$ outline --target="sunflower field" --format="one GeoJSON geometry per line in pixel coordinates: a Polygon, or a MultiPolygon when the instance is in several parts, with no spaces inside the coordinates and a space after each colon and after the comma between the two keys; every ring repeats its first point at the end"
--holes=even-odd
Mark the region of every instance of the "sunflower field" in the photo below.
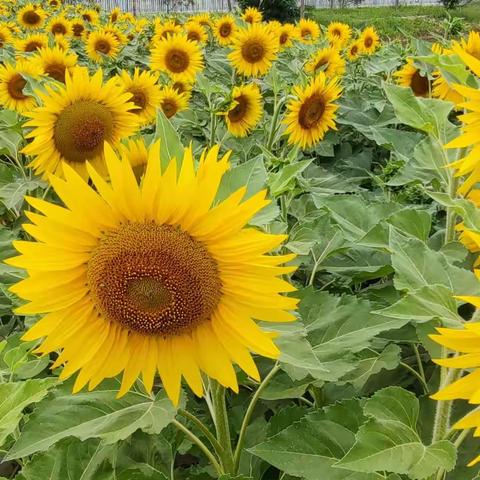
{"type": "Polygon", "coordinates": [[[121,10],[103,11],[94,4],[0,0],[0,479],[31,480],[471,480],[480,479],[480,131],[480,33],[473,31],[459,38],[436,37],[435,43],[412,38],[400,43],[381,38],[373,26],[358,30],[338,21],[324,27],[306,17],[292,24],[268,20],[255,8],[224,14],[134,16],[121,10]]]}

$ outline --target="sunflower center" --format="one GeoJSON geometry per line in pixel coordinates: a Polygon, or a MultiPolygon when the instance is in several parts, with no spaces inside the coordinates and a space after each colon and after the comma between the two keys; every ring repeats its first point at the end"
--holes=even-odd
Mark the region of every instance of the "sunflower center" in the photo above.
{"type": "Polygon", "coordinates": [[[167,118],[170,118],[176,114],[178,110],[178,106],[176,102],[172,99],[163,99],[161,103],[161,107],[163,112],[167,118]]]}
{"type": "Polygon", "coordinates": [[[232,30],[231,24],[225,23],[220,26],[219,31],[221,37],[227,37],[231,34],[232,30]]]}
{"type": "Polygon", "coordinates": [[[329,61],[328,58],[324,57],[323,57],[319,59],[315,65],[314,69],[315,71],[323,67],[324,66],[328,65],[329,61]]]}
{"type": "Polygon", "coordinates": [[[54,141],[57,149],[67,161],[74,162],[83,162],[92,158],[102,153],[104,142],[110,139],[113,131],[113,120],[112,115],[106,106],[92,101],[79,101],[65,108],[58,116],[54,131],[54,141]]]}
{"type": "Polygon", "coordinates": [[[173,83],[172,88],[176,90],[178,93],[182,93],[186,92],[187,89],[184,83],[179,81],[177,81],[173,83]]]}
{"type": "Polygon", "coordinates": [[[23,20],[26,24],[31,25],[36,25],[40,23],[41,19],[40,15],[36,12],[32,10],[29,10],[23,14],[23,20]]]}
{"type": "Polygon", "coordinates": [[[113,14],[112,12],[111,18],[111,22],[116,22],[118,18],[118,15],[115,11],[113,14]]]}
{"type": "Polygon", "coordinates": [[[241,48],[242,56],[244,60],[250,63],[255,63],[261,61],[264,57],[265,53],[265,49],[264,45],[260,42],[256,40],[250,40],[245,43],[241,48]]]}
{"type": "Polygon", "coordinates": [[[190,331],[201,323],[209,319],[217,306],[221,295],[221,283],[216,262],[210,255],[204,245],[194,239],[177,227],[152,223],[127,223],[121,225],[118,229],[105,233],[92,253],[87,268],[87,279],[97,308],[107,319],[116,322],[133,331],[143,334],[169,336],[181,334],[190,331]]]}
{"type": "Polygon", "coordinates": [[[319,122],[322,117],[325,110],[325,106],[324,101],[321,95],[312,95],[304,101],[300,109],[299,114],[299,123],[301,127],[308,130],[315,126],[319,122]]]}
{"type": "Polygon", "coordinates": [[[305,28],[301,30],[301,37],[305,39],[311,37],[312,33],[310,30],[311,29],[305,29],[305,28]]]}
{"type": "Polygon", "coordinates": [[[139,90],[130,90],[131,95],[132,93],[132,99],[131,97],[130,101],[140,108],[132,110],[135,113],[140,113],[146,106],[148,102],[148,101],[147,97],[143,91],[139,90]]]}
{"type": "Polygon", "coordinates": [[[65,35],[67,32],[66,26],[61,23],[57,23],[52,26],[51,30],[53,34],[58,34],[65,35]]]}
{"type": "Polygon", "coordinates": [[[90,14],[86,13],[82,15],[82,19],[88,22],[92,22],[92,18],[91,18],[90,14]]]}
{"type": "Polygon", "coordinates": [[[85,27],[81,24],[77,24],[79,23],[72,25],[72,28],[74,36],[79,37],[83,34],[84,28],[85,27]]]}
{"type": "Polygon", "coordinates": [[[166,55],[165,62],[168,69],[169,70],[174,73],[181,73],[185,71],[188,67],[190,62],[189,58],[188,53],[182,50],[178,49],[170,49],[166,55]]]}
{"type": "Polygon", "coordinates": [[[99,40],[97,40],[95,44],[95,50],[98,52],[100,52],[106,55],[110,52],[111,48],[111,46],[109,42],[105,40],[101,39],[99,40]]]}
{"type": "Polygon", "coordinates": [[[413,75],[411,79],[411,87],[416,96],[425,96],[429,94],[430,88],[430,83],[428,77],[423,75],[417,70],[413,75]]]}
{"type": "Polygon", "coordinates": [[[3,34],[1,32],[0,35],[0,47],[3,47],[5,42],[5,38],[3,34]]]}
{"type": "Polygon", "coordinates": [[[7,89],[10,97],[16,100],[23,100],[29,98],[23,93],[23,89],[27,83],[25,79],[21,75],[17,73],[11,77],[7,84],[7,89]]]}
{"type": "Polygon", "coordinates": [[[45,73],[49,76],[62,83],[65,83],[65,73],[66,69],[65,65],[53,63],[48,65],[44,66],[45,73]]]}
{"type": "Polygon", "coordinates": [[[358,47],[359,46],[355,45],[351,47],[350,51],[351,55],[355,56],[358,52],[358,47]]]}
{"type": "Polygon", "coordinates": [[[281,34],[279,38],[279,42],[282,46],[283,45],[288,42],[289,37],[288,33],[285,32],[281,34]]]}
{"type": "Polygon", "coordinates": [[[337,37],[341,37],[342,34],[340,30],[336,29],[334,29],[332,33],[333,36],[337,37]]]}
{"type": "Polygon", "coordinates": [[[199,32],[191,30],[190,30],[187,35],[187,38],[190,40],[195,41],[199,41],[201,40],[199,32]]]}
{"type": "Polygon", "coordinates": [[[42,48],[42,44],[36,41],[30,41],[25,45],[24,50],[26,52],[32,52],[42,48]]]}
{"type": "Polygon", "coordinates": [[[241,95],[235,98],[236,103],[235,107],[228,111],[228,116],[229,120],[234,123],[240,122],[245,116],[248,110],[248,106],[249,104],[248,99],[243,95],[241,95]]]}
{"type": "Polygon", "coordinates": [[[366,39],[365,37],[364,43],[365,47],[370,48],[373,44],[373,38],[371,37],[367,37],[366,39]]]}

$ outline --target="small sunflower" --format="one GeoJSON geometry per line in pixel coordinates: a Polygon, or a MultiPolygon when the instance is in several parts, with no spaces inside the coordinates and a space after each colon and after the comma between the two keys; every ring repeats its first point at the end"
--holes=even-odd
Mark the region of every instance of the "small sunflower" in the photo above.
{"type": "Polygon", "coordinates": [[[29,3],[19,10],[17,17],[17,21],[25,28],[30,30],[33,29],[39,29],[43,24],[46,17],[46,12],[41,8],[29,3]]]}
{"type": "Polygon", "coordinates": [[[77,63],[77,55],[74,53],[67,53],[57,46],[53,47],[41,48],[32,60],[36,61],[45,74],[54,79],[62,83],[65,83],[65,79],[66,71],[72,72],[77,63]]]}
{"type": "Polygon", "coordinates": [[[168,38],[170,35],[181,34],[183,28],[173,20],[168,20],[162,24],[159,20],[155,25],[155,29],[154,42],[164,39],[168,38]]]}
{"type": "Polygon", "coordinates": [[[312,20],[308,19],[302,19],[297,23],[297,27],[299,34],[299,39],[304,43],[315,43],[319,37],[321,32],[318,23],[312,20]]]}
{"type": "Polygon", "coordinates": [[[237,27],[236,26],[234,17],[231,15],[223,15],[215,22],[213,30],[215,37],[220,45],[225,46],[231,44],[237,27]]]}
{"type": "Polygon", "coordinates": [[[132,94],[131,101],[137,107],[131,111],[138,116],[141,125],[146,125],[155,121],[157,109],[159,108],[161,99],[161,91],[160,87],[157,83],[158,79],[158,74],[147,71],[141,71],[136,67],[133,76],[130,76],[128,72],[122,71],[119,76],[120,84],[125,92],[132,94]]]}
{"type": "Polygon", "coordinates": [[[106,32],[103,29],[90,33],[86,41],[86,52],[91,59],[98,63],[103,63],[106,58],[114,59],[117,55],[119,50],[119,42],[112,33],[106,32]]]}
{"type": "Polygon", "coordinates": [[[189,40],[197,42],[201,44],[205,44],[208,40],[208,34],[203,26],[198,23],[193,21],[190,21],[185,24],[184,29],[186,35],[189,40]]]}
{"type": "Polygon", "coordinates": [[[362,52],[368,55],[372,55],[379,48],[380,44],[380,40],[378,35],[374,27],[366,27],[362,32],[359,39],[362,43],[363,47],[362,48],[362,52]]]}
{"type": "Polygon", "coordinates": [[[267,27],[260,24],[253,24],[244,29],[239,30],[236,35],[233,42],[233,51],[227,56],[237,72],[246,76],[261,76],[266,74],[270,68],[277,55],[278,48],[278,42],[270,34],[267,27]]]}
{"type": "Polygon", "coordinates": [[[236,392],[239,388],[233,363],[258,382],[259,374],[250,352],[277,359],[280,353],[272,338],[256,321],[288,322],[296,319],[291,312],[299,301],[282,293],[296,290],[281,276],[295,271],[294,267],[284,266],[294,255],[268,255],[271,250],[279,247],[287,236],[270,234],[246,226],[251,218],[268,204],[264,190],[244,200],[246,187],[241,188],[219,203],[214,203],[222,178],[229,166],[229,153],[218,159],[218,145],[203,153],[196,168],[191,148],[186,148],[179,174],[175,158],[162,171],[160,165],[160,146],[158,142],[149,148],[146,172],[141,183],[137,182],[128,158],[119,159],[109,145],[104,146],[109,184],[89,165],[93,186],[88,185],[70,166],[65,166],[64,179],[52,175],[51,182],[64,207],[34,198],[27,199],[39,213],[27,213],[32,224],[24,227],[36,241],[20,241],[13,243],[20,255],[6,260],[8,264],[27,270],[27,277],[10,289],[28,302],[17,310],[18,314],[41,314],[41,319],[23,336],[24,340],[44,339],[36,351],[41,354],[62,350],[52,368],[64,367],[59,378],[65,379],[78,372],[73,389],[76,393],[86,386],[92,390],[104,379],[124,373],[118,396],[126,394],[140,375],[146,390],[151,393],[157,371],[165,390],[175,406],[179,404],[182,376],[198,397],[203,395],[203,373],[236,392]]]}
{"type": "Polygon", "coordinates": [[[190,17],[190,20],[198,23],[203,26],[207,28],[211,27],[212,23],[212,20],[209,13],[205,12],[203,13],[197,14],[190,17]]]}
{"type": "Polygon", "coordinates": [[[277,35],[279,43],[279,47],[282,49],[288,48],[292,46],[294,40],[298,39],[299,33],[297,29],[293,24],[289,23],[284,23],[286,24],[281,25],[277,31],[277,35]]]}
{"type": "Polygon", "coordinates": [[[337,48],[332,46],[333,47],[326,47],[317,51],[305,66],[305,72],[315,74],[322,70],[328,78],[342,75],[345,71],[345,62],[337,48]]]}
{"type": "Polygon", "coordinates": [[[225,119],[228,130],[231,134],[237,137],[244,137],[248,135],[252,129],[256,126],[262,115],[262,97],[259,88],[255,83],[234,88],[232,94],[232,101],[228,110],[225,114],[225,119]]]}
{"type": "Polygon", "coordinates": [[[121,9],[118,7],[116,7],[112,9],[109,15],[109,22],[114,23],[118,20],[122,13],[121,9]]]}
{"type": "Polygon", "coordinates": [[[363,50],[363,43],[358,40],[353,42],[347,47],[346,51],[347,59],[352,62],[357,60],[362,54],[363,50]]]}
{"type": "Polygon", "coordinates": [[[46,92],[36,92],[41,99],[42,105],[30,111],[25,115],[31,119],[24,126],[34,128],[26,137],[33,139],[22,152],[33,157],[30,165],[36,172],[46,178],[53,173],[60,175],[62,171],[62,161],[71,166],[83,176],[87,176],[86,161],[90,162],[99,170],[104,169],[103,156],[103,147],[105,140],[115,146],[122,139],[131,135],[137,130],[138,118],[131,111],[134,106],[130,101],[131,95],[123,91],[117,84],[117,79],[112,78],[105,83],[102,82],[103,73],[100,68],[91,78],[86,68],[76,67],[71,75],[66,71],[65,85],[58,86],[54,89],[46,87],[46,92]]]}
{"type": "Polygon", "coordinates": [[[352,31],[350,26],[344,23],[338,22],[332,22],[328,25],[327,32],[327,37],[330,43],[341,48],[348,44],[351,37],[352,31]]]}
{"type": "Polygon", "coordinates": [[[160,107],[163,112],[168,119],[172,117],[181,111],[188,109],[189,95],[186,93],[180,93],[174,88],[170,86],[163,87],[161,92],[160,107]]]}
{"type": "Polygon", "coordinates": [[[99,19],[99,15],[97,11],[93,9],[85,9],[87,10],[83,10],[81,16],[83,20],[87,23],[94,25],[98,24],[99,19]]]}
{"type": "Polygon", "coordinates": [[[0,24],[0,48],[3,48],[10,43],[12,39],[12,35],[9,29],[5,26],[0,24]]]}
{"type": "Polygon", "coordinates": [[[131,166],[136,178],[139,180],[144,175],[148,160],[148,147],[145,142],[145,141],[142,137],[135,139],[128,139],[125,143],[121,143],[118,145],[117,150],[121,157],[127,159],[131,166]]]}
{"type": "Polygon", "coordinates": [[[82,39],[86,33],[86,31],[85,24],[83,20],[79,18],[76,18],[71,21],[72,35],[73,37],[78,39],[82,39]]]}
{"type": "Polygon", "coordinates": [[[67,36],[72,34],[72,29],[71,22],[64,17],[60,16],[52,19],[48,24],[46,28],[46,31],[51,33],[55,36],[59,35],[62,36],[67,36]]]}
{"type": "Polygon", "coordinates": [[[54,42],[56,47],[57,46],[62,50],[67,53],[70,49],[70,45],[69,41],[66,37],[59,35],[58,35],[54,37],[54,42]]]}
{"type": "Polygon", "coordinates": [[[116,39],[118,42],[119,46],[124,46],[127,42],[127,37],[121,29],[120,27],[114,24],[108,24],[103,27],[103,32],[112,34],[116,39]]]}
{"type": "Polygon", "coordinates": [[[324,73],[320,72],[306,87],[296,86],[293,91],[296,98],[291,100],[287,106],[287,113],[285,117],[284,122],[287,126],[285,133],[289,135],[288,143],[298,145],[304,149],[314,145],[321,141],[328,130],[332,129],[336,130],[335,117],[335,113],[339,106],[334,103],[340,96],[341,90],[337,79],[328,80],[324,73]]]}
{"type": "Polygon", "coordinates": [[[241,17],[246,23],[252,24],[257,23],[261,23],[263,18],[262,12],[256,8],[254,7],[249,7],[247,8],[246,8],[241,17]]]}
{"type": "Polygon", "coordinates": [[[22,52],[28,53],[38,51],[39,49],[48,47],[49,41],[48,36],[44,34],[38,33],[40,34],[30,34],[24,38],[14,39],[14,45],[17,52],[22,52]]]}
{"type": "Polygon", "coordinates": [[[193,89],[193,85],[189,83],[176,80],[178,81],[171,82],[170,86],[174,89],[179,93],[185,93],[187,96],[189,100],[193,89]]]}
{"type": "Polygon", "coordinates": [[[28,112],[36,106],[36,99],[23,91],[27,83],[24,76],[29,76],[35,78],[39,77],[41,70],[36,63],[27,61],[20,60],[15,64],[8,63],[0,65],[0,105],[7,109],[14,110],[20,113],[28,112]]]}
{"type": "Polygon", "coordinates": [[[415,96],[422,97],[430,97],[432,90],[432,83],[428,76],[423,74],[415,65],[411,58],[407,58],[407,63],[398,71],[394,73],[398,84],[402,86],[411,88],[415,96]]]}
{"type": "Polygon", "coordinates": [[[202,52],[198,43],[189,40],[183,35],[175,35],[177,34],[161,39],[151,51],[151,69],[167,72],[173,80],[179,80],[189,82],[194,82],[197,73],[204,68],[202,52]]]}

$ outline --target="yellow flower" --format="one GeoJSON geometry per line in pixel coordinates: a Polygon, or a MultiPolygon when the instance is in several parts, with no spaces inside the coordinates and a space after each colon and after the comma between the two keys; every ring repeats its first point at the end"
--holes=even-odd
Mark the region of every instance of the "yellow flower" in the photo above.
{"type": "Polygon", "coordinates": [[[71,21],[72,33],[73,37],[79,39],[83,38],[86,32],[85,25],[84,21],[80,18],[76,18],[71,21]]]}
{"type": "Polygon", "coordinates": [[[66,71],[72,72],[77,63],[77,55],[74,53],[67,53],[57,46],[51,47],[41,48],[32,60],[36,61],[45,74],[54,79],[65,84],[65,79],[66,71]]]}
{"type": "Polygon", "coordinates": [[[263,18],[262,12],[257,9],[258,8],[253,7],[249,7],[247,8],[246,8],[242,15],[242,19],[246,22],[252,24],[257,23],[261,23],[263,18]]]}
{"type": "Polygon", "coordinates": [[[358,40],[353,42],[347,47],[346,54],[349,61],[355,61],[362,55],[363,49],[363,43],[358,40]]]}
{"type": "Polygon", "coordinates": [[[10,30],[5,26],[0,24],[0,48],[3,48],[11,42],[12,38],[10,30]]]}
{"type": "Polygon", "coordinates": [[[363,47],[362,52],[368,55],[372,55],[379,48],[380,44],[380,40],[378,35],[374,27],[367,27],[362,32],[359,39],[362,43],[363,47]]]}
{"type": "Polygon", "coordinates": [[[217,40],[220,45],[225,46],[231,44],[234,35],[236,30],[235,18],[231,15],[223,15],[215,22],[213,30],[215,36],[217,40]]]}
{"type": "Polygon", "coordinates": [[[60,16],[52,19],[48,24],[46,30],[56,36],[60,35],[64,36],[72,34],[72,27],[71,22],[64,17],[60,16]]]}
{"type": "Polygon", "coordinates": [[[188,108],[189,97],[189,93],[181,93],[176,89],[170,86],[166,86],[161,89],[160,107],[163,112],[167,118],[171,118],[179,112],[184,110],[188,108]]]}
{"type": "Polygon", "coordinates": [[[299,39],[304,43],[315,43],[318,38],[319,38],[320,34],[320,28],[317,22],[309,19],[302,19],[297,23],[297,27],[299,34],[299,39]]]}
{"type": "Polygon", "coordinates": [[[141,71],[136,67],[132,77],[126,71],[122,71],[119,76],[120,84],[125,92],[132,94],[131,101],[137,107],[131,111],[139,117],[140,125],[146,125],[155,121],[157,108],[160,106],[161,96],[161,91],[160,87],[157,83],[158,79],[158,74],[147,71],[141,71]]]}
{"type": "Polygon", "coordinates": [[[277,34],[280,48],[283,49],[288,48],[292,46],[294,40],[298,39],[299,33],[297,29],[294,25],[290,23],[285,23],[277,30],[277,34]]]}
{"type": "Polygon", "coordinates": [[[125,143],[121,143],[118,145],[117,150],[121,157],[127,159],[131,166],[136,178],[140,180],[144,174],[148,161],[148,147],[145,142],[145,141],[142,137],[135,139],[128,139],[125,143]]]}
{"type": "Polygon", "coordinates": [[[36,63],[22,60],[20,60],[15,65],[7,63],[0,66],[0,105],[7,109],[14,110],[20,113],[24,113],[30,111],[36,104],[36,99],[23,91],[27,83],[24,76],[28,76],[36,78],[41,74],[41,70],[36,63]]]}
{"type": "Polygon", "coordinates": [[[118,7],[116,7],[112,9],[109,15],[109,21],[113,23],[114,23],[118,20],[122,13],[121,9],[118,7]]]}
{"type": "Polygon", "coordinates": [[[204,68],[202,51],[197,43],[189,40],[185,36],[175,34],[159,40],[151,52],[151,69],[167,72],[172,79],[194,83],[196,74],[204,68]]]}
{"type": "Polygon", "coordinates": [[[317,51],[305,66],[305,72],[315,74],[321,71],[323,71],[327,77],[333,77],[342,75],[345,71],[345,60],[341,57],[340,53],[336,47],[327,47],[317,51]]]}
{"type": "Polygon", "coordinates": [[[182,33],[182,27],[173,20],[168,20],[162,24],[158,18],[155,25],[155,34],[153,39],[154,43],[167,38],[171,35],[178,34],[182,33]]]}
{"type": "Polygon", "coordinates": [[[115,37],[118,42],[119,46],[123,46],[125,45],[127,41],[127,37],[126,36],[122,31],[119,26],[112,24],[108,24],[103,27],[103,31],[106,33],[110,33],[111,34],[115,37]]]}
{"type": "Polygon", "coordinates": [[[104,171],[103,148],[105,140],[114,146],[137,130],[138,117],[131,113],[134,104],[129,101],[131,94],[125,93],[117,84],[118,79],[112,78],[104,84],[102,79],[103,73],[99,68],[91,78],[86,68],[76,67],[71,75],[66,71],[65,85],[58,85],[55,89],[47,87],[47,92],[36,91],[41,100],[42,105],[25,114],[31,119],[24,125],[34,129],[25,136],[33,139],[22,152],[33,157],[30,166],[45,178],[54,173],[61,176],[63,162],[70,165],[83,176],[87,176],[86,161],[92,163],[98,171],[104,171]]]}
{"type": "Polygon", "coordinates": [[[207,28],[211,26],[212,22],[211,18],[209,13],[205,12],[206,13],[202,13],[194,15],[190,17],[190,20],[198,23],[203,26],[207,28]]]}
{"type": "Polygon", "coordinates": [[[407,58],[407,63],[398,71],[394,73],[398,84],[402,86],[411,88],[415,96],[422,97],[430,97],[432,90],[432,83],[427,75],[423,75],[419,69],[415,65],[411,58],[407,58]]]}
{"type": "Polygon", "coordinates": [[[98,63],[103,63],[106,58],[115,58],[119,51],[119,43],[112,33],[106,32],[103,29],[90,33],[86,41],[86,52],[91,59],[98,63]]]}
{"type": "Polygon", "coordinates": [[[456,51],[460,49],[466,53],[474,57],[478,60],[480,60],[480,32],[470,31],[469,35],[467,40],[462,39],[460,43],[456,42],[453,44],[456,51]]]}
{"type": "Polygon", "coordinates": [[[62,350],[51,368],[64,367],[59,378],[63,380],[78,372],[73,389],[75,393],[87,386],[93,390],[103,379],[123,375],[118,397],[128,392],[140,375],[146,390],[151,393],[157,371],[167,394],[176,406],[179,402],[182,376],[197,396],[203,396],[202,372],[237,393],[238,386],[233,363],[258,382],[259,374],[250,352],[276,359],[280,353],[269,332],[265,332],[255,321],[286,322],[296,319],[291,312],[299,301],[282,294],[296,289],[280,277],[293,271],[295,267],[281,266],[292,259],[293,255],[267,255],[285,240],[285,235],[267,234],[247,226],[250,219],[269,203],[265,190],[244,200],[247,188],[243,187],[213,207],[222,176],[229,167],[228,154],[219,159],[217,146],[203,153],[196,168],[191,148],[186,148],[181,168],[177,175],[177,159],[172,159],[162,172],[160,165],[160,144],[149,147],[146,172],[139,186],[128,158],[119,159],[107,144],[105,154],[110,184],[89,167],[93,185],[89,185],[70,167],[65,167],[65,180],[52,175],[51,182],[64,207],[30,197],[29,201],[39,213],[28,213],[31,223],[24,227],[36,241],[18,241],[13,244],[20,254],[7,260],[7,264],[26,269],[28,277],[12,287],[12,291],[29,302],[17,310],[18,314],[41,314],[42,318],[23,336],[24,340],[45,339],[36,351],[42,354],[62,350]]]}
{"type": "Polygon", "coordinates": [[[97,11],[93,9],[87,9],[82,11],[82,15],[81,16],[84,21],[90,24],[95,25],[97,24],[99,20],[99,16],[97,11]]]}
{"type": "Polygon", "coordinates": [[[208,35],[204,27],[198,23],[193,21],[190,21],[185,24],[184,29],[186,35],[189,40],[197,42],[203,44],[208,41],[208,35]]]}
{"type": "Polygon", "coordinates": [[[41,47],[42,48],[48,47],[49,40],[47,35],[43,34],[31,34],[22,39],[18,39],[14,40],[14,44],[15,48],[18,52],[24,52],[26,53],[38,51],[41,47]]]}
{"type": "Polygon", "coordinates": [[[236,35],[233,42],[233,51],[227,56],[237,72],[246,76],[261,76],[267,73],[277,56],[278,46],[278,42],[270,34],[268,28],[260,24],[253,24],[244,29],[239,30],[236,35]]]}
{"type": "Polygon", "coordinates": [[[303,149],[313,146],[323,139],[327,131],[331,129],[336,130],[335,117],[335,113],[339,106],[334,103],[338,98],[342,92],[337,79],[328,80],[324,73],[320,72],[306,87],[296,86],[293,91],[296,98],[290,101],[287,107],[287,113],[285,117],[284,122],[287,126],[285,133],[289,135],[288,143],[298,145],[303,149]]]}
{"type": "Polygon", "coordinates": [[[232,101],[228,110],[225,114],[225,119],[228,131],[233,135],[237,137],[244,137],[248,135],[252,129],[256,126],[262,115],[262,97],[259,89],[256,84],[250,84],[234,87],[232,94],[232,101]]]}
{"type": "MultiPolygon", "coordinates": [[[[459,241],[472,253],[476,253],[480,252],[480,233],[475,232],[470,230],[466,228],[463,222],[456,224],[456,230],[460,233],[459,237],[459,241]]],[[[477,208],[480,208],[480,189],[474,189],[467,194],[467,199],[471,201],[477,208]]],[[[476,264],[479,264],[479,259],[477,259],[476,264]]]]}
{"type": "Polygon", "coordinates": [[[33,4],[29,3],[19,10],[17,16],[17,20],[24,28],[29,29],[38,29],[42,26],[46,16],[46,12],[41,8],[34,6],[33,4]]]}
{"type": "Polygon", "coordinates": [[[344,23],[338,22],[332,22],[328,25],[327,32],[327,37],[329,41],[333,45],[337,46],[342,49],[349,41],[351,37],[352,31],[350,26],[344,23]]]}

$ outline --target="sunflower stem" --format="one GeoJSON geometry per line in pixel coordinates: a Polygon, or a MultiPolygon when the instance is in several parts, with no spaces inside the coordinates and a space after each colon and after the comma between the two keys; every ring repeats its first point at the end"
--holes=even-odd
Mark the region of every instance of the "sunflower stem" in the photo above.
{"type": "Polygon", "coordinates": [[[283,102],[279,101],[277,92],[275,92],[274,99],[274,108],[267,144],[267,150],[271,152],[273,144],[278,127],[278,121],[279,115],[283,102]]]}

